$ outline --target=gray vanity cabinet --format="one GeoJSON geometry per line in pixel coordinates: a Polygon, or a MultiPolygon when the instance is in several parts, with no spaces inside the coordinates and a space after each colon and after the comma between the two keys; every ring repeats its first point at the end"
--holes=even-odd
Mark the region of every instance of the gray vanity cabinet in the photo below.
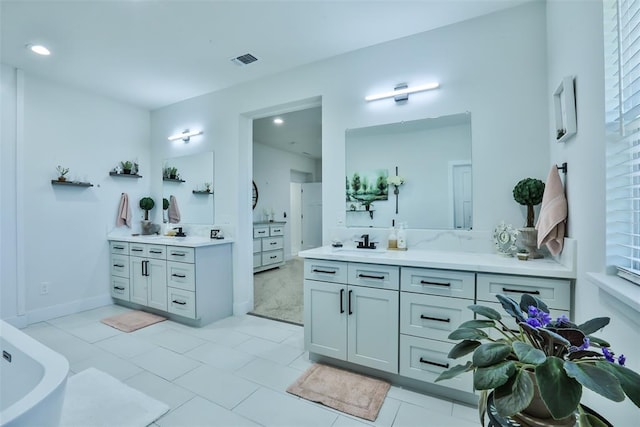
{"type": "Polygon", "coordinates": [[[130,301],[139,304],[160,310],[167,311],[167,301],[166,246],[162,245],[157,245],[134,243],[130,243],[130,278],[131,282],[130,301]]]}
{"type": "Polygon", "coordinates": [[[304,300],[305,310],[305,346],[310,352],[393,373],[398,373],[398,356],[397,345],[398,339],[399,267],[389,266],[316,260],[305,260],[304,300]]]}

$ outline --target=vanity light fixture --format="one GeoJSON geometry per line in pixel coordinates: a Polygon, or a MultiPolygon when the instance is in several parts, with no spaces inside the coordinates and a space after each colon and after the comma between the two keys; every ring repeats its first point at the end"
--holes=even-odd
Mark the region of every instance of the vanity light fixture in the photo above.
{"type": "Polygon", "coordinates": [[[392,91],[365,96],[365,101],[373,101],[387,98],[394,97],[396,102],[408,100],[408,95],[412,93],[436,89],[440,86],[439,83],[430,83],[412,87],[410,88],[405,84],[398,84],[392,91]]]}
{"type": "Polygon", "coordinates": [[[33,52],[39,55],[46,56],[50,55],[50,53],[49,49],[42,45],[32,44],[27,44],[26,47],[27,48],[33,52]]]}
{"type": "Polygon", "coordinates": [[[170,141],[175,141],[181,139],[185,142],[189,142],[190,141],[190,137],[198,135],[202,135],[203,131],[189,131],[189,129],[185,129],[182,133],[173,135],[168,137],[169,142],[170,141]]]}

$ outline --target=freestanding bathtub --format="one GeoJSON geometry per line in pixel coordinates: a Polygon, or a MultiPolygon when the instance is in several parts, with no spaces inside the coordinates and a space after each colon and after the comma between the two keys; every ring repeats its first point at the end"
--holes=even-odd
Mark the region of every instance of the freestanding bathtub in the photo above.
{"type": "Polygon", "coordinates": [[[58,426],[64,398],[69,365],[67,359],[4,321],[0,320],[0,350],[2,354],[0,361],[0,426],[5,427],[58,426]]]}

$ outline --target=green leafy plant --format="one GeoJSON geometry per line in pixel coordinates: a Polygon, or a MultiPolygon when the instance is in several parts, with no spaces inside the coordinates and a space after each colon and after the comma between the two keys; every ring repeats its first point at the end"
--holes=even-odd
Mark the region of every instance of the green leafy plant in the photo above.
{"type": "MultiPolygon", "coordinates": [[[[519,304],[514,300],[503,295],[496,295],[505,311],[515,319],[518,325],[517,330],[510,329],[503,321],[499,312],[489,307],[473,304],[468,308],[485,319],[466,321],[448,336],[451,340],[462,340],[453,347],[448,356],[454,359],[473,353],[472,360],[442,372],[436,381],[452,378],[466,372],[473,372],[474,389],[481,390],[480,408],[486,408],[488,390],[494,390],[494,401],[497,412],[504,416],[511,416],[525,410],[533,400],[535,383],[545,407],[554,419],[562,419],[580,411],[580,426],[601,426],[601,421],[592,415],[583,413],[580,403],[583,386],[611,400],[618,402],[624,400],[626,395],[636,406],[640,407],[640,375],[624,366],[626,360],[624,355],[615,356],[608,342],[590,335],[608,324],[610,319],[606,317],[595,318],[579,325],[574,324],[564,315],[552,321],[545,303],[532,295],[524,294],[519,304]],[[492,338],[485,330],[496,330],[500,338],[492,338]]],[[[485,412],[481,410],[481,422],[485,412]]]]}
{"type": "Polygon", "coordinates": [[[59,165],[56,168],[56,169],[59,175],[58,180],[61,181],[66,181],[66,179],[65,175],[69,172],[69,168],[61,167],[63,166],[59,165]]]}
{"type": "Polygon", "coordinates": [[[144,216],[145,221],[149,221],[149,211],[154,208],[155,204],[154,200],[152,198],[148,197],[143,197],[142,199],[141,197],[139,204],[140,208],[144,210],[145,212],[145,218],[144,216]]]}
{"type": "Polygon", "coordinates": [[[130,161],[121,161],[121,166],[123,170],[124,173],[130,173],[131,169],[132,171],[133,163],[130,161]]]}
{"type": "Polygon", "coordinates": [[[533,178],[525,178],[517,183],[513,190],[513,196],[516,202],[522,205],[527,205],[527,220],[526,227],[534,227],[534,206],[541,203],[543,196],[545,185],[541,180],[533,178]]]}
{"type": "Polygon", "coordinates": [[[163,198],[163,210],[167,210],[169,208],[170,204],[169,200],[167,198],[163,198]]]}

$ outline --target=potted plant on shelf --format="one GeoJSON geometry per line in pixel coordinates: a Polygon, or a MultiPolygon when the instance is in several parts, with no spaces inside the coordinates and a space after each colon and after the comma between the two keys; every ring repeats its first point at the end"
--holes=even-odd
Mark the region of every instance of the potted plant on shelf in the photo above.
{"type": "Polygon", "coordinates": [[[63,166],[59,165],[56,168],[56,169],[59,175],[57,179],[60,182],[64,182],[66,181],[66,177],[65,175],[69,172],[69,168],[61,167],[63,166]]]}
{"type": "Polygon", "coordinates": [[[170,179],[179,179],[178,173],[176,167],[169,167],[168,170],[168,174],[170,179]]]}
{"type": "Polygon", "coordinates": [[[521,243],[529,252],[531,258],[540,258],[543,256],[537,252],[537,231],[534,227],[534,220],[535,216],[534,207],[542,202],[545,185],[541,180],[533,178],[526,178],[519,181],[513,189],[513,196],[515,201],[522,205],[527,206],[527,219],[526,226],[520,229],[521,243]]]}
{"type": "Polygon", "coordinates": [[[207,193],[211,193],[211,185],[213,185],[209,182],[205,182],[204,184],[205,188],[205,190],[207,193]]]}
{"type": "Polygon", "coordinates": [[[517,329],[513,330],[504,322],[499,312],[489,307],[478,305],[468,306],[475,314],[486,319],[466,321],[448,336],[451,340],[463,340],[455,345],[447,357],[455,359],[472,353],[472,360],[444,371],[435,381],[449,379],[466,372],[473,372],[474,389],[481,391],[479,407],[483,426],[490,390],[497,414],[506,417],[513,417],[528,425],[576,425],[576,415],[580,426],[607,426],[606,421],[587,411],[580,405],[583,386],[611,400],[618,402],[624,400],[626,395],[636,406],[640,407],[640,375],[624,366],[626,357],[622,354],[616,357],[608,342],[590,335],[608,324],[610,319],[606,317],[595,318],[577,326],[563,315],[553,321],[549,314],[549,310],[543,301],[529,294],[524,294],[519,304],[514,300],[503,295],[496,296],[506,312],[517,321],[517,329]],[[485,329],[496,331],[498,338],[493,338],[485,329]]]}
{"type": "Polygon", "coordinates": [[[122,161],[121,164],[123,174],[131,174],[133,163],[130,161],[122,161]]]}

